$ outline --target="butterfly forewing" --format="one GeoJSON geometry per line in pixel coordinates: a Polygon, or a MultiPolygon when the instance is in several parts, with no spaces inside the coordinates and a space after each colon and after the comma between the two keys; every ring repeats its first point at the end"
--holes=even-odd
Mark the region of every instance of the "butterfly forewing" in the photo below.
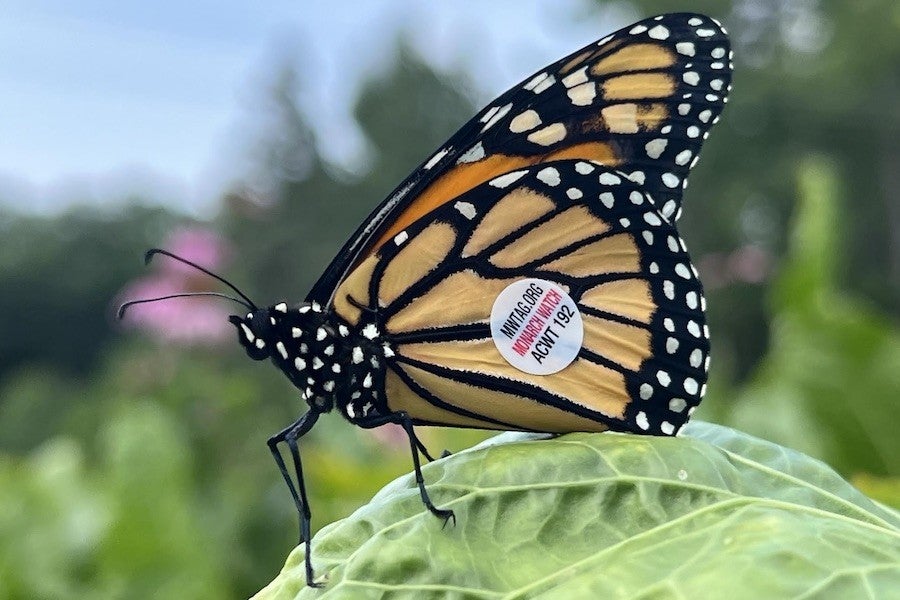
{"type": "Polygon", "coordinates": [[[678,13],[651,18],[630,26],[585,47],[534,74],[492,102],[442,146],[393,192],[358,229],[310,292],[308,299],[329,304],[337,285],[351,270],[414,222],[466,192],[504,173],[555,160],[576,159],[597,161],[624,172],[654,198],[663,216],[676,219],[680,211],[681,193],[710,127],[717,121],[730,89],[731,64],[728,37],[717,21],[701,15],[678,13]]]}
{"type": "Polygon", "coordinates": [[[703,395],[709,349],[701,285],[677,231],[639,184],[599,162],[565,160],[543,163],[499,176],[437,207],[395,235],[362,263],[337,290],[335,309],[345,320],[357,322],[361,303],[378,312],[379,325],[392,349],[385,386],[389,410],[407,412],[417,423],[545,431],[622,429],[648,433],[674,434],[703,395]],[[535,278],[558,285],[574,300],[583,323],[583,343],[573,362],[555,374],[534,376],[504,360],[491,335],[490,319],[493,302],[504,289],[523,278],[535,278]]]}

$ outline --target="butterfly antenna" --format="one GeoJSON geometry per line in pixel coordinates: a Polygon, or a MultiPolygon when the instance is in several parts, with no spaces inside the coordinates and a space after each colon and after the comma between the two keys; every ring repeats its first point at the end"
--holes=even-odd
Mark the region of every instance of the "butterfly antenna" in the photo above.
{"type": "Polygon", "coordinates": [[[255,310],[255,308],[243,300],[224,294],[216,292],[193,292],[191,293],[180,293],[151,298],[129,301],[122,304],[119,308],[117,314],[117,318],[121,320],[124,316],[128,308],[134,305],[155,302],[174,298],[195,297],[218,297],[236,302],[251,310],[255,310]]]}
{"type": "MultiPolygon", "coordinates": [[[[149,265],[153,257],[157,254],[161,254],[191,267],[214,278],[227,286],[235,292],[245,301],[247,306],[253,311],[258,310],[254,302],[233,284],[224,278],[193,262],[165,250],[157,248],[152,248],[146,252],[144,257],[145,265],[149,265]]],[[[222,296],[233,300],[237,300],[226,296],[222,296]]]]}

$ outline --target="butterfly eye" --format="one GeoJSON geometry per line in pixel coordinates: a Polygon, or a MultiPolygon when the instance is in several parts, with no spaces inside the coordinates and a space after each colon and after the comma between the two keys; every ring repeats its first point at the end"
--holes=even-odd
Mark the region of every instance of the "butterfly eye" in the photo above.
{"type": "Polygon", "coordinates": [[[232,315],[228,320],[236,327],[238,336],[239,342],[245,350],[250,358],[254,360],[262,360],[270,357],[270,350],[266,341],[266,330],[256,329],[255,322],[259,321],[254,314],[250,316],[254,318],[246,319],[232,315]]]}

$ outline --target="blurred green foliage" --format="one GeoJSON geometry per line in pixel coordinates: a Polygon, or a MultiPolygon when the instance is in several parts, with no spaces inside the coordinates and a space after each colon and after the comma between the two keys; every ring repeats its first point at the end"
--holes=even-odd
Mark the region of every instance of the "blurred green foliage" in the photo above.
{"type": "MultiPolygon", "coordinates": [[[[133,333],[126,336],[112,320],[113,297],[141,272],[140,255],[190,219],[154,205],[149,198],[120,211],[81,207],[53,217],[0,213],[0,598],[202,598],[248,596],[273,577],[296,540],[296,516],[263,440],[295,418],[302,407],[294,390],[271,368],[250,363],[237,347],[171,347],[133,333]]],[[[890,0],[851,3],[769,2],[705,3],[733,34],[737,65],[733,97],[690,182],[682,228],[708,288],[714,364],[709,394],[699,414],[822,458],[883,502],[898,504],[900,446],[889,428],[897,419],[896,399],[900,396],[900,186],[896,167],[900,159],[900,6],[890,0]]],[[[271,128],[259,133],[259,174],[267,189],[236,185],[209,226],[223,234],[236,248],[228,275],[262,305],[281,298],[300,299],[343,242],[374,205],[474,111],[475,103],[462,73],[436,73],[400,44],[394,67],[364,86],[355,114],[372,147],[368,172],[345,173],[324,162],[297,98],[307,74],[285,69],[262,94],[270,99],[271,128]]],[[[409,465],[407,452],[331,417],[323,419],[303,445],[316,528],[346,515],[409,465]]],[[[486,437],[480,432],[434,430],[424,433],[428,447],[460,449],[486,437]]],[[[639,16],[679,8],[649,0],[598,6],[639,16]]]]}

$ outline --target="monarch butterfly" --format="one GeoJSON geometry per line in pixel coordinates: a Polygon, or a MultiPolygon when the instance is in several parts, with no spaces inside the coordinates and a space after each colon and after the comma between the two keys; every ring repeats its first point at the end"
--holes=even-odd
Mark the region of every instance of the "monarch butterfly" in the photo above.
{"type": "Polygon", "coordinates": [[[306,548],[306,583],[314,585],[310,548],[310,514],[297,441],[313,427],[319,415],[335,408],[352,423],[367,429],[392,422],[402,426],[409,438],[417,485],[426,508],[446,522],[455,516],[431,503],[420,471],[419,452],[432,459],[414,433],[415,424],[551,432],[619,430],[645,434],[675,435],[702,398],[709,366],[709,338],[701,283],[675,227],[687,178],[711,126],[717,122],[731,87],[732,56],[726,32],[717,21],[703,15],[680,13],[644,19],[583,48],[531,76],[489,104],[416,169],[356,230],[301,304],[259,308],[232,284],[196,264],[162,250],[150,250],[189,264],[229,286],[250,312],[230,318],[249,357],[272,360],[301,392],[310,409],[267,442],[294,499],[306,548]],[[279,447],[285,442],[294,466],[295,486],[279,447]]]}

